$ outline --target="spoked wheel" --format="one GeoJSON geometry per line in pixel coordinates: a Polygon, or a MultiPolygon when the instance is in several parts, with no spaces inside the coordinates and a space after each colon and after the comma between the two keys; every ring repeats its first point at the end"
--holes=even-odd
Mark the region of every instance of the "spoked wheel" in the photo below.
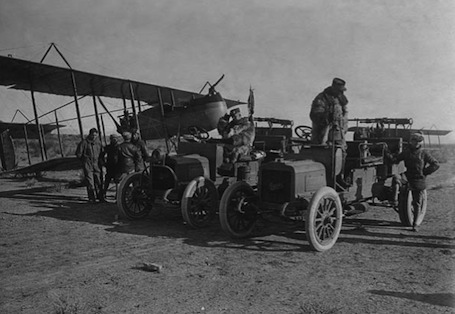
{"type": "Polygon", "coordinates": [[[125,217],[131,219],[139,219],[147,216],[152,208],[153,198],[150,194],[151,192],[151,183],[148,178],[141,173],[132,173],[125,177],[119,184],[117,195],[117,204],[120,214],[125,217]]]}
{"type": "Polygon", "coordinates": [[[200,177],[193,179],[186,187],[182,197],[181,206],[182,215],[185,221],[193,228],[199,228],[207,226],[211,223],[218,209],[219,203],[219,199],[218,192],[213,182],[201,176],[200,177]]]}
{"type": "MultiPolygon", "coordinates": [[[[400,220],[403,226],[409,227],[413,226],[414,220],[414,209],[412,205],[413,198],[411,190],[407,188],[403,188],[400,192],[399,203],[398,208],[400,220]]],[[[422,223],[427,210],[427,192],[428,191],[424,190],[421,206],[416,223],[416,226],[418,226],[422,223]]]]}
{"type": "Polygon", "coordinates": [[[252,231],[258,216],[257,208],[253,202],[252,202],[255,195],[253,188],[243,181],[238,181],[227,188],[223,194],[220,204],[220,221],[222,229],[233,238],[240,238],[247,237],[252,231]]]}
{"type": "Polygon", "coordinates": [[[312,128],[308,126],[300,125],[302,126],[297,126],[294,130],[295,133],[298,137],[306,140],[309,141],[311,140],[311,136],[312,128]]]}
{"type": "Polygon", "coordinates": [[[323,187],[316,192],[313,196],[306,212],[305,222],[306,230],[306,236],[312,249],[319,251],[325,251],[331,248],[336,242],[341,231],[342,219],[342,207],[340,199],[336,191],[329,187],[323,187]]]}

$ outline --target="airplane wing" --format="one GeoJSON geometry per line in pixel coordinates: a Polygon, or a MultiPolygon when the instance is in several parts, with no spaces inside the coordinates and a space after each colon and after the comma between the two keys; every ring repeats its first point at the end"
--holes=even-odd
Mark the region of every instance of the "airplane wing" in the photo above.
{"type": "MultiPolygon", "coordinates": [[[[167,87],[100,75],[76,70],[23,60],[10,57],[0,56],[0,85],[7,86],[12,89],[29,91],[30,90],[42,93],[65,96],[74,96],[73,82],[73,78],[78,95],[90,95],[107,97],[121,99],[131,99],[131,88],[134,95],[134,100],[139,100],[151,104],[159,104],[161,95],[162,102],[177,105],[187,102],[189,99],[203,97],[203,95],[198,93],[167,87]]],[[[241,102],[233,100],[225,99],[228,108],[241,104],[241,102]]]]}
{"type": "Polygon", "coordinates": [[[60,171],[75,170],[82,169],[82,165],[80,160],[76,157],[61,157],[57,158],[51,159],[44,161],[28,166],[20,168],[13,169],[2,173],[3,174],[23,174],[21,175],[50,171],[60,171]]]}
{"type": "Polygon", "coordinates": [[[424,135],[445,136],[444,135],[450,134],[451,130],[446,130],[428,129],[413,129],[410,131],[415,132],[420,132],[424,135]]]}
{"type": "MultiPolygon", "coordinates": [[[[391,132],[388,133],[397,133],[397,135],[404,136],[402,135],[408,136],[412,133],[416,132],[420,132],[424,135],[437,136],[443,136],[448,134],[453,131],[451,130],[427,129],[411,129],[395,128],[397,129],[391,128],[393,129],[385,129],[391,132]]],[[[349,126],[348,131],[354,132],[359,130],[363,130],[364,129],[368,131],[369,127],[361,127],[353,126],[355,127],[350,127],[349,126]]]]}
{"type": "MultiPolygon", "coordinates": [[[[38,139],[38,134],[37,129],[35,124],[29,123],[12,123],[4,122],[0,121],[0,133],[6,130],[9,130],[9,134],[14,138],[25,138],[25,133],[24,129],[26,129],[27,137],[31,139],[38,139]]],[[[48,124],[41,124],[42,129],[45,134],[49,133],[58,128],[66,127],[64,125],[48,124]]]]}

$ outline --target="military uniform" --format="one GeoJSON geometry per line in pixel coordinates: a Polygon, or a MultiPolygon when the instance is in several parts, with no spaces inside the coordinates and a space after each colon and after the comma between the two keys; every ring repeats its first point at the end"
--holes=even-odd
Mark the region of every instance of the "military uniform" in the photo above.
{"type": "Polygon", "coordinates": [[[119,145],[117,141],[117,137],[111,134],[111,140],[110,144],[105,147],[103,151],[104,165],[106,169],[106,173],[104,182],[103,195],[105,196],[110,183],[113,179],[116,184],[118,181],[119,176],[118,165],[118,147],[119,145]]]}
{"type": "Polygon", "coordinates": [[[347,147],[345,137],[347,131],[348,121],[348,116],[347,107],[348,101],[346,97],[343,93],[337,94],[333,92],[332,87],[327,87],[323,92],[317,95],[312,104],[311,108],[310,117],[312,121],[312,130],[311,139],[312,143],[317,144],[335,143],[343,148],[347,147]]]}
{"type": "Polygon", "coordinates": [[[347,153],[346,152],[347,146],[345,137],[348,127],[348,113],[347,108],[348,100],[344,94],[346,81],[338,78],[334,78],[331,86],[325,88],[323,92],[319,93],[312,102],[310,117],[312,121],[311,143],[316,144],[333,144],[340,147],[342,151],[342,168],[341,172],[336,179],[338,186],[344,189],[351,185],[345,181],[343,176],[345,171],[344,167],[347,153]]]}
{"type": "Polygon", "coordinates": [[[76,155],[81,161],[85,179],[87,187],[87,190],[89,201],[94,202],[98,198],[99,200],[103,200],[101,181],[101,172],[100,167],[99,160],[101,153],[101,144],[98,140],[87,137],[78,144],[76,151],[76,155]]]}
{"type": "Polygon", "coordinates": [[[133,172],[138,171],[142,171],[144,168],[142,157],[139,148],[131,142],[124,142],[118,146],[118,158],[119,172],[122,179],[126,175],[133,172]]]}
{"type": "MultiPolygon", "coordinates": [[[[238,119],[234,119],[229,122],[229,116],[227,115],[219,119],[217,128],[220,135],[225,139],[231,139],[233,143],[225,145],[225,162],[230,163],[236,162],[241,156],[248,155],[251,151],[255,136],[255,131],[254,124],[246,117],[238,119]]],[[[238,109],[234,109],[233,114],[239,113],[238,109]]]]}
{"type": "MultiPolygon", "coordinates": [[[[405,173],[393,176],[392,185],[394,192],[394,203],[398,204],[398,195],[400,187],[405,184],[408,184],[413,197],[412,204],[414,211],[414,218],[413,229],[415,230],[419,212],[422,205],[423,196],[426,188],[426,176],[431,174],[439,168],[439,163],[429,152],[425,150],[419,145],[417,146],[409,145],[404,151],[395,156],[387,154],[388,158],[394,163],[404,162],[406,169],[405,173]]],[[[419,133],[411,135],[411,138],[418,142],[423,141],[423,136],[419,133]]]]}

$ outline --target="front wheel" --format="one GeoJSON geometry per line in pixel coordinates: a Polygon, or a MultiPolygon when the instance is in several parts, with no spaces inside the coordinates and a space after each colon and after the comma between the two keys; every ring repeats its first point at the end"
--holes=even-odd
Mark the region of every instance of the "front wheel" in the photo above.
{"type": "Polygon", "coordinates": [[[200,177],[193,179],[187,186],[184,191],[181,203],[181,209],[184,220],[193,228],[199,228],[208,226],[212,221],[215,215],[219,205],[219,198],[217,189],[212,181],[201,176],[200,177]]]}
{"type": "Polygon", "coordinates": [[[152,208],[153,198],[151,195],[151,183],[146,176],[141,173],[131,173],[124,178],[119,184],[117,194],[117,205],[121,215],[129,219],[138,219],[145,218],[149,213],[152,208]]]}
{"type": "Polygon", "coordinates": [[[312,249],[320,252],[328,250],[335,244],[340,234],[342,222],[342,207],[340,199],[337,193],[333,188],[327,187],[323,187],[316,192],[313,196],[306,212],[305,222],[306,232],[306,236],[312,249]]]}
{"type": "MultiPolygon", "coordinates": [[[[403,226],[409,227],[413,226],[415,213],[414,214],[414,209],[412,204],[413,200],[412,190],[404,188],[400,193],[399,203],[398,208],[400,220],[403,226]]],[[[427,210],[427,192],[425,189],[422,196],[421,205],[416,223],[416,226],[418,226],[422,223],[427,210]]]]}
{"type": "Polygon", "coordinates": [[[254,192],[253,188],[243,181],[238,181],[230,186],[225,190],[221,199],[219,216],[222,229],[233,238],[243,238],[250,235],[255,225],[258,215],[257,208],[254,203],[254,192]]]}

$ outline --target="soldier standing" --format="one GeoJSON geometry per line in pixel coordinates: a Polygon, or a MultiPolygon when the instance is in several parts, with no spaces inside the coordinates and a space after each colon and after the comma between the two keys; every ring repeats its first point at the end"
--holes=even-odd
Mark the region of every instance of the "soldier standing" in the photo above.
{"type": "Polygon", "coordinates": [[[101,144],[98,139],[98,130],[95,128],[91,128],[88,136],[78,144],[76,151],[76,155],[81,161],[85,179],[87,187],[88,198],[90,203],[95,203],[97,199],[104,203],[104,199],[102,191],[101,178],[101,172],[99,163],[99,159],[101,154],[101,144]]]}
{"type": "MultiPolygon", "coordinates": [[[[346,156],[346,150],[347,146],[345,137],[348,127],[348,113],[347,108],[348,100],[344,93],[346,90],[346,82],[339,78],[334,78],[331,86],[325,88],[323,92],[319,93],[315,98],[312,103],[310,114],[312,125],[311,142],[314,144],[334,144],[342,149],[342,169],[341,173],[344,173],[344,167],[346,156]]],[[[350,185],[344,181],[342,175],[337,176],[337,183],[344,188],[350,185]]]]}
{"type": "Polygon", "coordinates": [[[414,212],[414,219],[412,229],[413,231],[417,231],[417,222],[423,201],[423,196],[426,189],[426,177],[439,169],[439,162],[427,151],[422,148],[423,134],[419,132],[411,134],[411,135],[408,147],[396,156],[387,154],[388,158],[394,163],[398,163],[403,160],[406,168],[406,172],[400,175],[395,175],[392,180],[392,184],[394,195],[393,205],[398,205],[398,200],[399,190],[402,185],[408,184],[412,194],[412,205],[414,212]]]}
{"type": "Polygon", "coordinates": [[[147,161],[150,156],[151,156],[146,146],[146,145],[145,141],[140,138],[140,135],[137,129],[133,129],[132,132],[132,136],[131,143],[132,143],[137,146],[141,154],[141,155],[143,162],[147,161]]]}
{"type": "Polygon", "coordinates": [[[131,142],[132,136],[131,132],[124,131],[122,135],[124,142],[118,146],[118,166],[120,175],[119,180],[120,181],[127,175],[133,172],[137,171],[141,171],[144,169],[144,165],[140,151],[138,147],[131,142]]]}
{"type": "Polygon", "coordinates": [[[119,135],[113,133],[110,137],[110,144],[105,147],[103,153],[104,165],[106,169],[106,173],[104,182],[103,195],[105,199],[106,193],[112,180],[116,183],[116,187],[117,186],[119,174],[118,171],[118,149],[120,140],[119,135]]]}

